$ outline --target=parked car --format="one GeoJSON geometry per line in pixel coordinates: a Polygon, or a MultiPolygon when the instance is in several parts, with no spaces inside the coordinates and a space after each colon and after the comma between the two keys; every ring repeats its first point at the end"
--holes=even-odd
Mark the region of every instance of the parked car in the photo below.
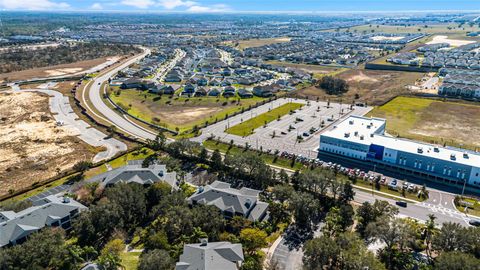
{"type": "Polygon", "coordinates": [[[397,205],[401,207],[407,207],[407,202],[403,201],[396,201],[396,205],[397,205]]]}
{"type": "Polygon", "coordinates": [[[304,132],[303,135],[305,137],[307,137],[311,135],[307,132],[304,132]]]}
{"type": "Polygon", "coordinates": [[[470,219],[469,222],[469,224],[473,226],[478,227],[480,226],[480,220],[476,219],[470,219]]]}

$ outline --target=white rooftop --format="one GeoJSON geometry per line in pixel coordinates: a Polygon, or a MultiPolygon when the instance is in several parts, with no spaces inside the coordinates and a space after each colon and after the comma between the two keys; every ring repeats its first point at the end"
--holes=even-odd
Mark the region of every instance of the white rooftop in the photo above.
{"type": "Polygon", "coordinates": [[[356,116],[350,116],[334,128],[322,134],[322,136],[326,136],[366,145],[373,144],[383,146],[390,149],[406,152],[437,159],[475,167],[480,167],[480,153],[457,148],[447,147],[420,142],[388,136],[384,134],[385,119],[375,118],[371,118],[356,116]]]}
{"type": "Polygon", "coordinates": [[[330,130],[323,133],[322,136],[326,136],[346,140],[357,143],[367,145],[371,144],[374,137],[370,136],[373,134],[383,134],[383,130],[385,126],[386,120],[378,118],[371,118],[356,116],[351,116],[347,118],[347,119],[336,125],[330,130]]]}

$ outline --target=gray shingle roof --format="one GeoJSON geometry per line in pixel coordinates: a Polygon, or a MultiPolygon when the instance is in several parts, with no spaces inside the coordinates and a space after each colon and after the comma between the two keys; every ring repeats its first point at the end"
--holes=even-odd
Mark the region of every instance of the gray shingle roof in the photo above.
{"type": "Polygon", "coordinates": [[[65,217],[70,217],[71,212],[75,210],[84,210],[86,207],[72,199],[64,200],[63,197],[56,195],[51,195],[39,201],[35,202],[33,206],[17,213],[9,211],[0,212],[0,247],[10,244],[46,226],[50,226],[54,222],[59,221],[65,217]]]}
{"type": "Polygon", "coordinates": [[[180,257],[179,261],[176,265],[175,270],[229,270],[238,270],[240,263],[244,260],[243,253],[241,244],[233,244],[229,242],[211,242],[213,243],[201,244],[185,244],[183,253],[180,257]]]}
{"type": "Polygon", "coordinates": [[[253,221],[262,221],[266,214],[267,210],[268,204],[261,202],[258,198],[260,191],[247,188],[235,189],[230,187],[230,184],[224,182],[216,181],[215,182],[204,187],[201,187],[188,199],[189,203],[195,203],[215,206],[224,212],[228,212],[241,215],[253,221]]]}
{"type": "Polygon", "coordinates": [[[147,168],[142,168],[142,160],[136,160],[134,161],[130,161],[127,165],[123,166],[93,177],[88,180],[90,182],[101,182],[102,185],[112,185],[120,182],[146,184],[152,184],[156,182],[163,181],[176,188],[176,172],[167,172],[166,165],[155,164],[151,165],[147,168]]]}

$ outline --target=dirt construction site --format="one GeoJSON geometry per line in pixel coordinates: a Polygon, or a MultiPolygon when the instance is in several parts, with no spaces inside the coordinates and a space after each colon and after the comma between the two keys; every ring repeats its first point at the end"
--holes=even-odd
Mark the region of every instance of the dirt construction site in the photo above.
{"type": "Polygon", "coordinates": [[[37,182],[53,177],[60,171],[68,169],[79,160],[91,160],[95,153],[95,149],[71,134],[67,129],[58,126],[49,110],[48,95],[34,92],[0,92],[0,196],[29,187],[37,182]]]}

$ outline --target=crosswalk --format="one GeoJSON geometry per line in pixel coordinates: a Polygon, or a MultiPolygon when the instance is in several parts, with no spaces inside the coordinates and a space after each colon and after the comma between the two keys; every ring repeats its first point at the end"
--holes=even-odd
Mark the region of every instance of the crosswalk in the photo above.
{"type": "Polygon", "coordinates": [[[460,212],[454,209],[443,207],[442,205],[423,202],[418,204],[426,208],[434,214],[441,214],[460,219],[468,223],[468,221],[472,218],[470,218],[463,213],[460,212]]]}

